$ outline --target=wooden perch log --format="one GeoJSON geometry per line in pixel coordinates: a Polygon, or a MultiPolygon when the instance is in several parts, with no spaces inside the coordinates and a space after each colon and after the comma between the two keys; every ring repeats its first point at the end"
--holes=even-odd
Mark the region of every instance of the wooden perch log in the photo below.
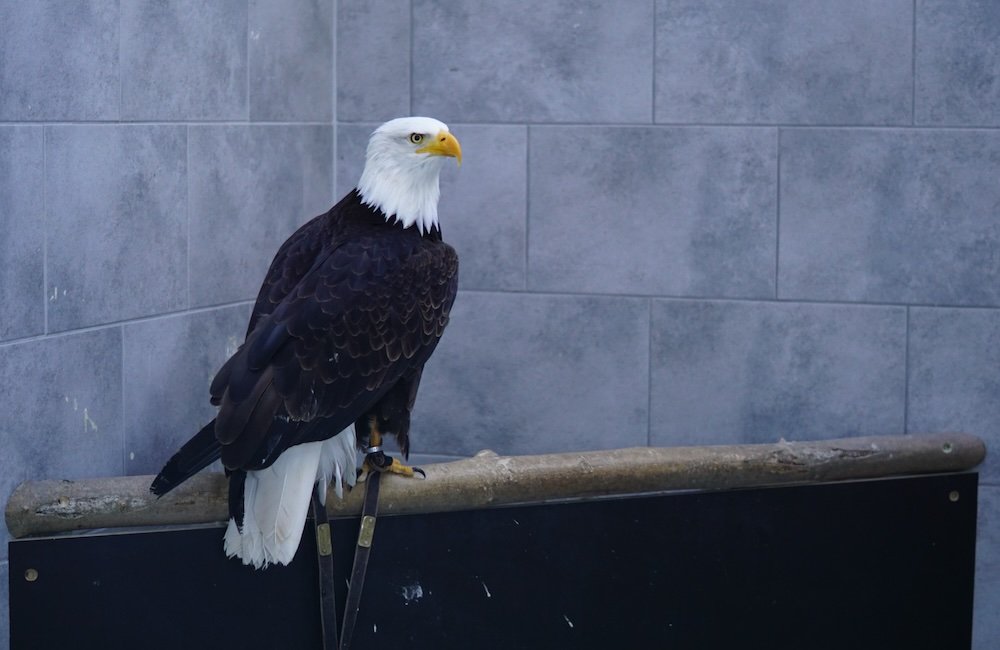
{"type": "MultiPolygon", "coordinates": [[[[470,459],[425,466],[427,480],[384,477],[379,510],[385,514],[449,511],[566,499],[692,489],[713,490],[793,483],[828,481],[967,470],[981,463],[986,453],[984,442],[969,434],[943,434],[845,438],[835,440],[768,444],[628,449],[507,457],[484,451],[470,459]]],[[[150,475],[73,481],[46,480],[21,483],[10,498],[6,510],[6,525],[14,538],[84,529],[172,525],[226,521],[227,515],[226,479],[222,474],[203,474],[196,476],[160,500],[149,493],[150,475]]],[[[331,516],[359,515],[363,490],[355,489],[339,501],[331,491],[327,504],[331,516]]]]}

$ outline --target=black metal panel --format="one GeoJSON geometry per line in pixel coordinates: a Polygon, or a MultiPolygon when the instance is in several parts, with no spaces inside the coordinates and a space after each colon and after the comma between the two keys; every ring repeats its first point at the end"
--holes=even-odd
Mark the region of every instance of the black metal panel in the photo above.
{"type": "MultiPolygon", "coordinates": [[[[356,638],[359,649],[389,643],[414,648],[766,648],[772,650],[970,648],[971,636],[977,476],[969,474],[683,495],[379,519],[356,638]]],[[[335,522],[335,552],[344,558],[357,523],[335,522]]]]}
{"type": "Polygon", "coordinates": [[[291,565],[282,569],[255,572],[224,556],[222,545],[223,527],[202,527],[171,530],[16,541],[10,543],[11,650],[62,648],[110,650],[120,648],[169,649],[228,648],[251,649],[320,648],[320,635],[314,535],[303,535],[303,542],[291,565]],[[27,570],[37,570],[37,579],[30,583],[25,577],[27,570]]]}
{"type": "MultiPolygon", "coordinates": [[[[399,642],[409,648],[617,648],[622,647],[823,649],[970,648],[977,475],[941,476],[710,493],[694,493],[426,515],[380,517],[355,639],[356,649],[399,642]]],[[[314,537],[308,530],[293,565],[255,573],[222,556],[220,528],[16,541],[10,544],[12,649],[27,648],[319,648],[319,624],[314,537]],[[23,578],[29,567],[39,571],[34,583],[23,578]]],[[[344,600],[358,520],[333,521],[340,605],[344,600]]]]}

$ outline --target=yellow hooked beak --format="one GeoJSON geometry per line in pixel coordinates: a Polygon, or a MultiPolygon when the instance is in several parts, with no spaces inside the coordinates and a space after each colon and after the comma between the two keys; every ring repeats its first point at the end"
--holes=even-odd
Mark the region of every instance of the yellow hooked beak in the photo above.
{"type": "Polygon", "coordinates": [[[426,153],[432,155],[455,157],[460,167],[462,156],[461,147],[457,139],[450,132],[442,131],[432,138],[430,143],[416,150],[416,153],[426,153]]]}

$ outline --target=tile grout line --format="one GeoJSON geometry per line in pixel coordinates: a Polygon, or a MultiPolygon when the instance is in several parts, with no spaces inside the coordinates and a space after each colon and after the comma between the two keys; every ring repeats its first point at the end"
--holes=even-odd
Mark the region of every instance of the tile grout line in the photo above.
{"type": "Polygon", "coordinates": [[[531,223],[530,214],[531,164],[531,138],[532,128],[529,126],[525,126],[525,191],[524,214],[525,225],[524,244],[523,275],[522,282],[523,290],[527,293],[529,285],[529,263],[530,227],[531,223]]]}
{"type": "Polygon", "coordinates": [[[651,0],[653,17],[652,22],[652,47],[651,90],[652,94],[651,99],[651,111],[650,124],[656,124],[656,86],[657,54],[657,0],[651,0]]]}
{"type": "MultiPolygon", "coordinates": [[[[806,305],[870,309],[907,307],[918,307],[922,309],[942,309],[968,311],[1000,312],[1000,305],[918,304],[913,305],[899,302],[865,302],[841,300],[823,300],[800,298],[785,298],[778,300],[766,297],[743,297],[698,295],[690,296],[661,294],[580,292],[538,289],[528,291],[499,288],[466,287],[459,290],[466,293],[567,298],[578,298],[642,300],[669,302],[755,303],[774,306],[806,305]]],[[[98,331],[112,327],[191,315],[225,308],[254,305],[253,298],[193,307],[138,316],[122,320],[95,324],[43,334],[11,338],[0,341],[0,348],[35,342],[46,339],[98,331]]]]}
{"type": "MultiPolygon", "coordinates": [[[[158,126],[181,125],[226,126],[247,126],[250,122],[243,120],[236,120],[228,119],[144,119],[122,120],[72,120],[68,119],[50,120],[0,120],[0,127],[9,126],[103,126],[108,127],[127,126],[158,126]]],[[[328,126],[330,121],[304,120],[275,120],[259,119],[251,123],[255,125],[266,126],[328,126]]],[[[360,122],[345,122],[345,124],[357,124],[360,122]]]]}
{"type": "Polygon", "coordinates": [[[777,299],[764,296],[753,297],[636,293],[592,292],[581,291],[534,289],[527,291],[490,287],[462,287],[459,291],[471,293],[550,296],[571,298],[624,299],[644,299],[672,302],[715,302],[758,303],[772,305],[791,305],[795,304],[857,308],[895,308],[912,306],[927,309],[952,309],[973,311],[978,310],[993,312],[1000,312],[1000,305],[975,305],[887,302],[811,299],[798,297],[777,299]]]}
{"type": "Polygon", "coordinates": [[[117,122],[121,122],[123,117],[123,57],[122,53],[123,15],[123,10],[122,3],[119,1],[118,12],[118,87],[119,93],[118,102],[118,118],[117,122]]]}
{"type": "Polygon", "coordinates": [[[126,382],[126,354],[125,335],[126,326],[123,324],[118,326],[120,333],[121,356],[120,365],[120,379],[121,407],[120,420],[122,428],[121,437],[121,449],[122,475],[127,477],[127,445],[126,441],[127,433],[127,426],[125,410],[126,406],[125,388],[126,382]]]}
{"type": "Polygon", "coordinates": [[[647,402],[647,426],[646,447],[652,446],[652,343],[653,330],[652,323],[652,298],[647,301],[647,402]]]}
{"type": "Polygon", "coordinates": [[[246,90],[246,122],[248,126],[251,121],[251,94],[250,53],[251,49],[250,38],[250,33],[251,29],[250,22],[250,0],[245,0],[247,21],[245,35],[246,57],[246,90]]]}
{"type": "MultiPolygon", "coordinates": [[[[837,130],[886,131],[910,131],[914,130],[941,131],[1000,131],[1000,125],[936,124],[920,124],[915,127],[907,122],[886,124],[808,123],[761,122],[658,122],[654,124],[638,121],[634,122],[616,121],[601,122],[559,121],[543,122],[528,120],[512,121],[494,120],[451,120],[448,125],[481,126],[524,126],[556,128],[593,128],[597,129],[618,128],[653,128],[702,129],[709,128],[732,129],[746,128],[751,129],[771,129],[775,128],[808,130],[813,129],[837,130]]],[[[370,120],[337,120],[344,125],[358,125],[379,124],[370,120]]],[[[97,121],[85,122],[83,123],[107,123],[97,121]]],[[[213,123],[210,119],[202,122],[213,123]]]]}
{"type": "Polygon", "coordinates": [[[413,0],[409,1],[409,27],[408,32],[409,44],[409,59],[407,68],[408,72],[408,115],[414,115],[413,109],[414,71],[414,11],[413,0]]]}
{"type": "Polygon", "coordinates": [[[904,335],[904,387],[903,404],[904,408],[903,415],[903,434],[909,434],[909,425],[908,421],[909,411],[910,362],[910,320],[911,308],[908,304],[905,308],[904,335]]]}
{"type": "Polygon", "coordinates": [[[47,151],[48,128],[42,125],[41,130],[42,140],[41,144],[42,154],[42,212],[43,234],[42,250],[43,266],[43,335],[47,335],[49,331],[48,276],[48,245],[49,233],[47,196],[48,190],[47,151]]]}
{"type": "Polygon", "coordinates": [[[186,195],[185,199],[186,217],[186,298],[185,305],[186,309],[190,309],[192,304],[191,277],[191,194],[190,186],[191,172],[191,157],[190,153],[191,129],[189,124],[185,128],[185,185],[186,195]]]}
{"type": "Polygon", "coordinates": [[[330,75],[331,111],[330,119],[331,137],[331,164],[330,195],[333,201],[338,201],[336,182],[338,163],[337,157],[338,139],[337,135],[338,89],[337,82],[338,78],[337,69],[339,58],[337,54],[337,44],[338,16],[339,4],[338,0],[333,0],[332,7],[330,31],[331,47],[330,75]]]}
{"type": "MultiPolygon", "coordinates": [[[[694,122],[660,122],[652,124],[647,122],[539,122],[533,121],[462,120],[450,121],[448,125],[463,126],[527,126],[549,128],[586,128],[605,129],[609,128],[668,129],[773,129],[887,131],[926,131],[959,132],[975,131],[992,132],[1000,131],[1000,125],[936,124],[844,124],[822,123],[810,124],[778,123],[694,122]]],[[[246,126],[248,122],[244,120],[199,118],[195,119],[167,119],[75,120],[69,119],[47,120],[0,120],[0,126],[26,126],[35,125],[58,126],[109,126],[192,125],[225,126],[230,125],[246,126]]],[[[271,126],[304,126],[329,125],[330,122],[311,120],[276,120],[261,119],[253,121],[254,125],[271,126]]],[[[345,126],[380,124],[369,120],[338,120],[337,123],[345,126]]]]}
{"type": "Polygon", "coordinates": [[[10,346],[32,343],[39,341],[95,332],[110,329],[116,327],[199,314],[216,310],[246,306],[251,306],[255,303],[253,299],[237,301],[163,312],[141,316],[123,320],[84,326],[72,329],[37,335],[22,337],[0,341],[0,349],[10,346]]]}
{"type": "Polygon", "coordinates": [[[916,42],[917,20],[917,0],[913,0],[912,5],[912,19],[911,42],[911,125],[916,127],[916,115],[915,111],[916,93],[916,42]]]}
{"type": "Polygon", "coordinates": [[[776,128],[776,189],[775,236],[776,245],[775,254],[774,299],[779,300],[780,249],[781,201],[781,128],[776,128]]]}

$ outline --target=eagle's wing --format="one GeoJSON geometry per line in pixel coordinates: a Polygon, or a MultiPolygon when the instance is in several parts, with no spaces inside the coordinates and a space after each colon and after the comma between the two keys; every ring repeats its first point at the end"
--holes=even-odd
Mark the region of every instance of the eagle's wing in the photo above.
{"type": "Polygon", "coordinates": [[[331,209],[329,213],[318,216],[301,226],[284,242],[275,255],[259,291],[247,329],[247,337],[252,333],[261,318],[271,313],[311,269],[317,258],[329,244],[331,237],[331,220],[336,219],[339,212],[339,205],[331,209]]]}
{"type": "MultiPolygon", "coordinates": [[[[328,212],[305,223],[283,243],[273,259],[261,288],[250,321],[247,336],[254,330],[258,321],[273,311],[281,301],[305,276],[326,247],[333,243],[332,231],[340,220],[342,207],[352,195],[348,196],[328,212]]],[[[179,449],[168,461],[151,486],[151,491],[158,495],[163,495],[220,457],[221,447],[216,437],[216,420],[213,419],[179,449]]],[[[222,394],[214,389],[218,386],[225,388],[232,368],[227,362],[213,379],[211,403],[217,407],[220,403],[222,394]]]]}
{"type": "Polygon", "coordinates": [[[267,314],[260,317],[241,349],[221,369],[212,386],[213,399],[221,405],[214,432],[223,446],[222,459],[227,468],[257,469],[268,466],[285,449],[294,444],[328,438],[354,422],[409,370],[425,364],[447,324],[457,287],[457,256],[451,247],[439,241],[412,237],[358,237],[322,252],[301,279],[267,314]]]}

